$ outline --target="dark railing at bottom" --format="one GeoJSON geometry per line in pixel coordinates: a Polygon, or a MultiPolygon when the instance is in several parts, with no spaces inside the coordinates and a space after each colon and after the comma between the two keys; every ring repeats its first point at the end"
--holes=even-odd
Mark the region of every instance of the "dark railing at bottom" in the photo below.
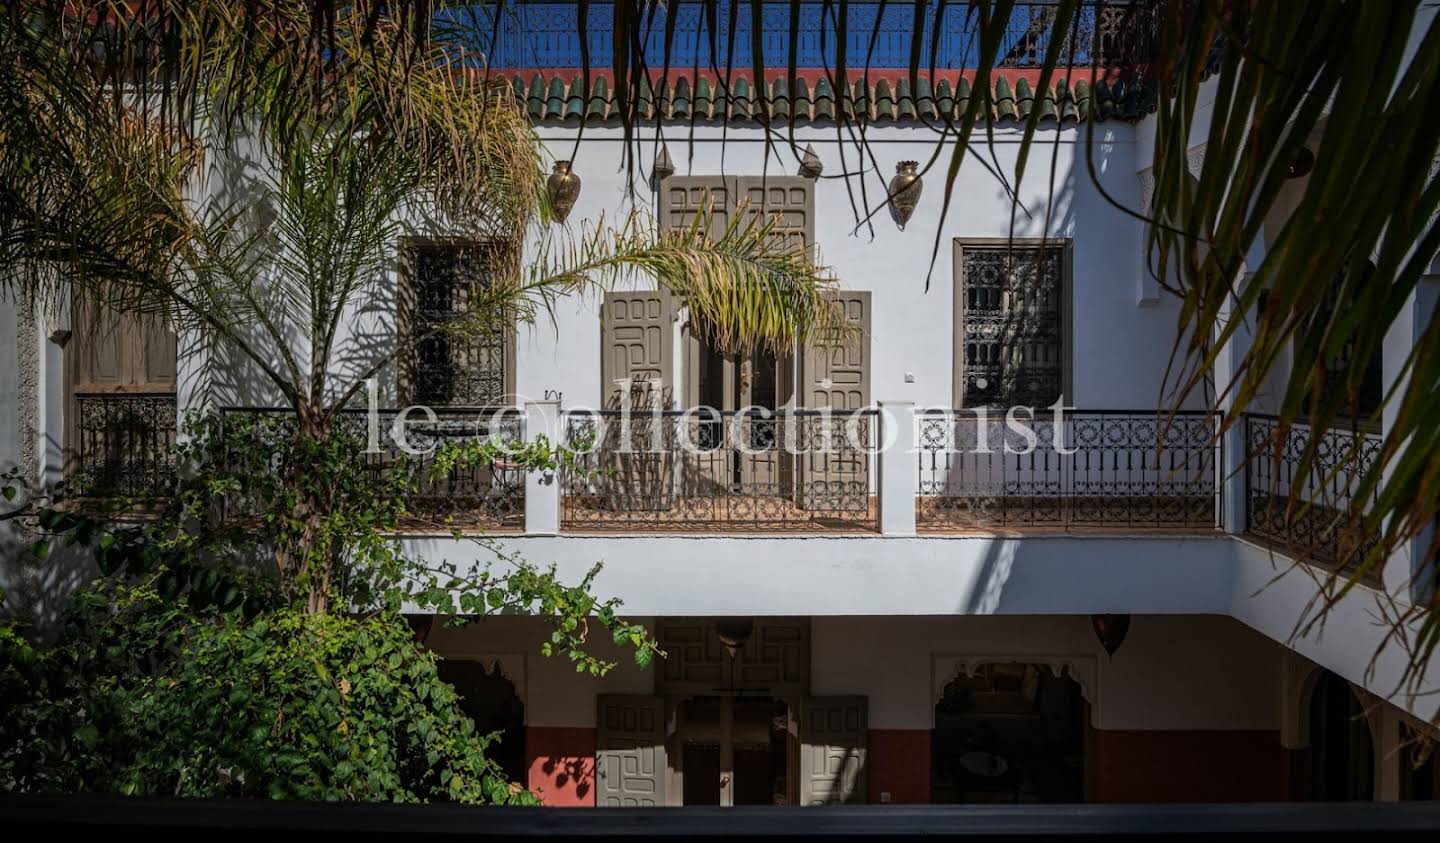
{"type": "Polygon", "coordinates": [[[760,836],[796,840],[876,839],[891,840],[1040,841],[1069,840],[1141,841],[1202,838],[1345,839],[1364,833],[1385,833],[1385,840],[1432,838],[1440,825],[1440,802],[1017,805],[761,807],[611,808],[577,812],[563,809],[474,807],[451,804],[414,805],[143,798],[91,796],[49,797],[0,795],[0,814],[14,833],[30,835],[117,829],[145,832],[296,832],[352,840],[398,834],[475,839],[542,838],[547,841],[613,839],[640,840],[702,839],[712,841],[760,836]]]}

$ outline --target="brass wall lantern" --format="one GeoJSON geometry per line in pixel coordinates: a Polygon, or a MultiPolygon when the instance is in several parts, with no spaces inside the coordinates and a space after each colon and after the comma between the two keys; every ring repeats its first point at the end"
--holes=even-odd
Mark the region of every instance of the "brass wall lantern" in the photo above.
{"type": "Polygon", "coordinates": [[[923,181],[918,171],[918,161],[902,161],[897,166],[896,173],[888,183],[891,213],[896,222],[902,230],[910,218],[918,204],[923,187],[923,181]]]}
{"type": "Polygon", "coordinates": [[[558,222],[563,223],[574,206],[581,190],[581,179],[573,172],[571,160],[557,160],[554,165],[553,171],[547,179],[546,187],[554,218],[558,222]]]}

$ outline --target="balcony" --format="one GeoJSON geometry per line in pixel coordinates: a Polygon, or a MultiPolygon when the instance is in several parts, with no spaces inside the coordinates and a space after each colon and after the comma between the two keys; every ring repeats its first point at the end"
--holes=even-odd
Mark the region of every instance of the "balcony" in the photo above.
{"type": "MultiPolygon", "coordinates": [[[[795,3],[766,0],[757,25],[749,3],[733,0],[704,3],[693,0],[648,5],[636,24],[645,62],[651,70],[734,68],[749,70],[755,65],[756,26],[759,30],[760,63],[769,68],[792,67],[804,69],[835,68],[841,43],[854,68],[909,70],[917,22],[916,3],[850,2],[841,21],[839,4],[810,0],[795,3]]],[[[571,0],[519,0],[499,8],[464,4],[436,15],[438,37],[452,37],[484,55],[491,69],[610,68],[614,60],[614,8],[611,4],[589,3],[582,41],[578,4],[571,0]]],[[[1153,4],[1115,2],[1084,5],[1061,52],[1060,66],[1120,68],[1149,63],[1154,56],[1157,17],[1153,4]]],[[[978,17],[969,4],[929,2],[921,7],[924,54],[920,66],[927,71],[975,68],[979,62],[978,17]]],[[[996,65],[1005,68],[1040,68],[1050,44],[1056,4],[1041,1],[1016,3],[997,53],[996,65]]]]}
{"type": "MultiPolygon", "coordinates": [[[[1377,433],[1332,430],[1317,434],[1302,423],[1283,428],[1275,417],[1248,413],[1242,421],[1243,449],[1227,460],[1216,417],[1205,412],[1077,411],[1028,421],[1030,435],[1008,426],[1004,418],[965,410],[914,410],[907,402],[852,412],[562,411],[552,402],[534,402],[524,408],[440,409],[432,415],[391,409],[343,413],[337,430],[356,439],[368,474],[379,484],[403,471],[410,479],[406,533],[658,534],[963,535],[1095,534],[1132,535],[1237,533],[1289,556],[1348,573],[1373,546],[1360,521],[1375,498],[1359,482],[1378,460],[1382,439],[1377,433]],[[557,477],[539,476],[511,463],[435,470],[438,446],[486,439],[517,443],[543,436],[566,449],[557,477]],[[1232,524],[1226,525],[1227,498],[1237,501],[1232,524]]],[[[88,394],[76,396],[74,483],[86,497],[142,498],[175,483],[176,399],[173,394],[88,394]]],[[[278,444],[294,435],[294,416],[289,409],[228,408],[223,412],[250,420],[232,433],[278,444]]],[[[225,509],[241,518],[252,513],[255,502],[235,499],[225,509]]]]}
{"type": "Polygon", "coordinates": [[[1007,426],[1003,416],[981,419],[971,412],[932,412],[919,416],[917,528],[928,533],[998,529],[1034,531],[1135,531],[1212,530],[1221,526],[1217,466],[1223,464],[1214,417],[1202,412],[1178,413],[1170,416],[1122,411],[1085,412],[1038,418],[1029,426],[1036,436],[1033,444],[1007,426]]]}
{"type": "Polygon", "coordinates": [[[612,412],[577,413],[566,417],[565,442],[577,457],[564,473],[561,488],[561,529],[577,531],[694,531],[875,532],[878,528],[878,510],[874,484],[880,416],[872,410],[837,415],[798,411],[768,415],[716,411],[645,413],[612,412]]]}
{"type": "MultiPolygon", "coordinates": [[[[1378,433],[1331,429],[1318,434],[1304,423],[1283,427],[1274,416],[1248,413],[1244,420],[1246,455],[1245,489],[1247,537],[1292,556],[1302,556],[1343,574],[1352,571],[1375,545],[1374,538],[1366,533],[1361,522],[1366,509],[1375,502],[1374,493],[1361,494],[1361,480],[1373,467],[1381,452],[1382,438],[1378,433]]],[[[1374,583],[1381,573],[1373,568],[1365,574],[1374,583]]]]}
{"type": "MultiPolygon", "coordinates": [[[[436,456],[441,446],[473,441],[522,442],[525,437],[525,415],[511,408],[436,409],[433,416],[393,409],[380,409],[373,418],[365,411],[346,411],[336,423],[337,432],[353,438],[363,455],[364,468],[376,484],[407,477],[406,516],[401,527],[409,532],[449,531],[518,532],[524,529],[525,472],[514,464],[500,463],[490,466],[456,467],[443,472],[435,469],[436,456]],[[373,450],[365,447],[372,439],[378,447],[373,450]]],[[[249,423],[229,427],[226,435],[249,438],[249,444],[283,454],[283,447],[267,446],[294,437],[294,411],[276,408],[225,408],[224,414],[249,423]]],[[[241,518],[253,513],[255,502],[236,498],[226,502],[227,513],[241,518]]],[[[281,463],[274,470],[286,471],[281,463]]]]}

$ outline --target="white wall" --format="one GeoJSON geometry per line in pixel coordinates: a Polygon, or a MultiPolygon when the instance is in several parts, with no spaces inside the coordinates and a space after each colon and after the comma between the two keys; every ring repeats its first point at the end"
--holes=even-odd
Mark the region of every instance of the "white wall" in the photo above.
{"type": "MultiPolygon", "coordinates": [[[[1006,236],[1010,230],[1010,203],[1000,183],[981,165],[993,152],[977,143],[959,172],[947,220],[940,222],[947,145],[937,168],[928,174],[919,207],[904,232],[883,211],[858,232],[845,180],[828,177],[860,166],[854,146],[838,144],[833,130],[797,129],[797,145],[813,144],[826,169],[816,188],[816,232],[822,261],[836,270],[842,288],[873,291],[872,397],[877,400],[912,400],[923,406],[952,407],[953,238],[1006,236]],[[925,287],[938,227],[941,239],[928,292],[925,287]]],[[[1049,236],[1074,238],[1073,404],[1082,408],[1149,409],[1158,405],[1165,364],[1175,336],[1176,307],[1173,301],[1143,307],[1136,304],[1140,224],[1107,204],[1084,171],[1084,134],[1070,127],[1060,132],[1042,131],[1020,191],[1029,216],[1017,211],[1016,237],[1044,236],[1053,146],[1058,143],[1049,236]]],[[[543,320],[519,333],[518,386],[520,393],[540,398],[548,389],[563,392],[565,406],[597,406],[599,398],[599,322],[594,300],[560,305],[554,326],[543,320]]],[[[759,175],[767,173],[766,147],[759,129],[698,127],[691,140],[685,127],[669,127],[669,148],[679,175],[759,175]]],[[[586,127],[573,165],[584,183],[569,226],[604,218],[611,222],[627,209],[628,176],[621,163],[625,147],[618,129],[586,127]]],[[[870,203],[877,204],[898,160],[929,158],[937,137],[925,128],[870,128],[866,139],[882,172],[864,177],[870,203]]],[[[1132,207],[1137,197],[1132,128],[1109,122],[1097,128],[1096,165],[1106,190],[1132,207]]],[[[1012,180],[1019,136],[1012,128],[999,128],[993,155],[1005,177],[1012,180]]],[[[543,127],[539,133],[554,157],[569,157],[574,146],[575,129],[543,127]]],[[[797,171],[792,156],[771,153],[767,172],[789,176],[797,171]]],[[[653,198],[641,183],[638,205],[649,208],[653,198]]],[[[647,142],[641,168],[648,172],[654,147],[647,142]]],[[[850,180],[859,203],[860,180],[850,180]]]]}
{"type": "MultiPolygon", "coordinates": [[[[624,611],[639,615],[914,615],[1053,614],[1102,612],[1223,613],[1230,609],[1230,540],[1222,536],[1027,536],[932,536],[909,538],[872,536],[680,535],[567,536],[495,536],[495,545],[538,564],[555,563],[561,575],[578,582],[596,561],[604,565],[594,584],[599,594],[625,600],[624,611]]],[[[406,552],[429,558],[444,558],[464,568],[493,561],[492,551],[475,542],[435,537],[407,539],[406,552]]]]}
{"type": "Polygon", "coordinates": [[[1407,593],[1397,599],[1370,588],[1356,587],[1323,615],[1323,623],[1303,623],[1319,618],[1317,598],[1321,586],[1315,572],[1241,539],[1233,541],[1234,557],[1231,615],[1261,633],[1427,722],[1440,714],[1440,703],[1434,692],[1440,685],[1440,664],[1435,664],[1415,683],[1404,681],[1404,674],[1416,630],[1412,625],[1395,626],[1401,637],[1391,639],[1392,621],[1408,599],[1407,593]]]}
{"type": "Polygon", "coordinates": [[[19,361],[17,313],[17,302],[14,294],[0,293],[0,361],[8,361],[0,365],[0,472],[19,464],[20,433],[23,420],[19,399],[19,361]]]}

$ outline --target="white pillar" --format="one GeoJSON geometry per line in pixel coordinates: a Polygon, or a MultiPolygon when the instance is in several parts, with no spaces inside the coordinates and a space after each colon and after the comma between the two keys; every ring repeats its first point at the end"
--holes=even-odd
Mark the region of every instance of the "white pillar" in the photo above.
{"type": "Polygon", "coordinates": [[[880,429],[878,442],[880,449],[877,459],[879,479],[878,488],[880,533],[889,536],[914,536],[916,532],[916,508],[918,492],[918,468],[915,450],[916,434],[916,421],[913,401],[880,401],[879,406],[880,429]]]}
{"type": "MultiPolygon", "coordinates": [[[[560,519],[560,480],[555,472],[530,471],[526,476],[525,501],[525,530],[527,534],[552,535],[559,533],[560,519]]],[[[562,421],[559,400],[526,401],[526,440],[532,442],[542,435],[547,438],[552,448],[563,442],[562,421]]]]}
{"type": "MultiPolygon", "coordinates": [[[[1434,316],[1440,299],[1440,277],[1428,275],[1421,279],[1385,336],[1382,348],[1382,383],[1387,390],[1395,384],[1397,396],[1405,389],[1409,376],[1400,377],[1407,359],[1434,316]]],[[[1433,583],[1427,582],[1426,569],[1429,561],[1426,556],[1433,534],[1433,526],[1398,547],[1383,566],[1383,584],[1386,592],[1402,600],[1424,602],[1430,599],[1433,583]]],[[[1387,437],[1394,427],[1399,409],[1399,397],[1386,403],[1382,410],[1382,428],[1387,437]]],[[[1384,476],[1387,483],[1393,472],[1393,463],[1384,468],[1384,476]]]]}
{"type": "MultiPolygon", "coordinates": [[[[1231,312],[1233,302],[1228,302],[1220,308],[1218,323],[1215,328],[1217,336],[1231,318],[1241,320],[1239,326],[1216,356],[1214,368],[1214,380],[1217,390],[1226,391],[1217,401],[1216,411],[1234,417],[1235,421],[1222,437],[1222,458],[1217,461],[1217,484],[1221,497],[1221,518],[1225,532],[1233,534],[1244,533],[1247,527],[1246,479],[1249,468],[1246,461],[1246,426],[1244,416],[1237,416],[1246,409],[1235,407],[1233,391],[1227,390],[1252,342],[1252,332],[1243,314],[1231,312]]],[[[1242,283],[1242,288],[1251,283],[1247,276],[1242,283]]]]}

